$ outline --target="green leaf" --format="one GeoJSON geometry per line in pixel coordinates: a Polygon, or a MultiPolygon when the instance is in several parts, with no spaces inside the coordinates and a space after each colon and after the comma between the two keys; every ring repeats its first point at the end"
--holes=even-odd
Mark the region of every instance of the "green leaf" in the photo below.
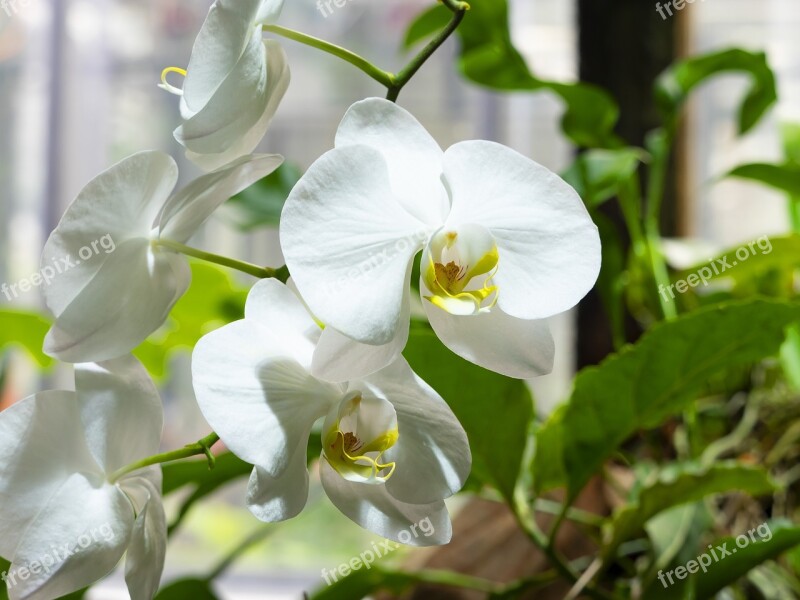
{"type": "MultiPolygon", "coordinates": [[[[482,86],[501,91],[548,91],[560,97],[566,105],[566,111],[562,120],[562,127],[566,135],[581,147],[613,147],[621,144],[613,132],[619,116],[619,109],[611,96],[599,87],[581,83],[571,84],[543,80],[536,77],[531,73],[524,59],[514,46],[509,31],[508,0],[470,0],[471,7],[458,30],[461,46],[459,65],[462,72],[467,78],[482,86]]],[[[406,37],[415,42],[431,34],[434,24],[440,24],[449,19],[449,10],[442,5],[425,12],[412,24],[406,37]]]]}
{"type": "Polygon", "coordinates": [[[155,377],[164,377],[170,355],[177,350],[191,351],[202,336],[225,324],[243,318],[245,303],[248,291],[237,283],[228,271],[216,266],[201,262],[192,261],[192,284],[187,292],[178,302],[171,313],[166,325],[136,349],[134,353],[155,377]]]}
{"type": "Polygon", "coordinates": [[[7,346],[18,346],[26,350],[29,355],[42,367],[50,367],[54,361],[42,352],[44,340],[51,325],[49,321],[41,315],[29,312],[10,309],[0,309],[0,352],[7,346]]]}
{"type": "Polygon", "coordinates": [[[202,579],[184,579],[173,582],[160,590],[155,597],[155,600],[185,600],[190,598],[193,600],[218,600],[218,596],[214,592],[209,582],[202,579]]]}
{"type": "Polygon", "coordinates": [[[419,15],[407,30],[403,43],[403,49],[409,50],[418,43],[428,38],[432,37],[438,32],[445,28],[451,19],[452,13],[440,5],[430,8],[419,15]]]}
{"type": "Polygon", "coordinates": [[[578,156],[574,164],[561,176],[576,189],[588,207],[596,207],[618,194],[621,185],[629,180],[637,170],[639,165],[646,157],[646,153],[639,148],[628,147],[614,150],[598,149],[592,149],[578,156]]]}
{"type": "Polygon", "coordinates": [[[301,169],[296,165],[289,163],[284,163],[274,172],[254,184],[229,200],[227,204],[235,208],[235,223],[242,231],[249,231],[263,227],[278,227],[283,206],[289,194],[302,175],[301,169]]]}
{"type": "Polygon", "coordinates": [[[781,126],[781,136],[786,157],[789,162],[800,167],[800,123],[783,123],[781,126]]]}
{"type": "Polygon", "coordinates": [[[453,354],[438,339],[430,330],[413,330],[404,354],[414,370],[446,400],[465,429],[469,438],[473,456],[473,474],[485,483],[493,484],[507,499],[511,499],[520,472],[522,459],[527,443],[528,428],[533,415],[533,402],[524,382],[507,378],[474,365],[453,354]]]}
{"type": "Polygon", "coordinates": [[[730,303],[700,310],[656,325],[635,344],[608,358],[599,366],[586,369],[577,376],[570,401],[552,416],[538,434],[534,470],[536,488],[543,491],[566,483],[570,498],[574,497],[614,450],[638,430],[654,428],[689,405],[712,377],[722,371],[755,362],[777,353],[785,337],[784,328],[800,318],[800,305],[757,299],[730,303]]]}
{"type": "MultiPolygon", "coordinates": [[[[0,573],[7,573],[10,568],[11,564],[10,562],[1,557],[0,558],[0,573]]],[[[4,582],[0,582],[0,600],[8,600],[8,593],[7,586],[4,582]]]]}
{"type": "Polygon", "coordinates": [[[781,348],[780,354],[781,364],[787,380],[792,389],[796,391],[800,391],[800,324],[793,324],[787,331],[787,338],[781,348]]]}
{"type": "Polygon", "coordinates": [[[733,177],[758,182],[793,196],[800,196],[800,165],[790,163],[785,165],[754,163],[739,166],[728,173],[726,177],[733,177]]]}
{"type": "Polygon", "coordinates": [[[756,496],[774,492],[775,486],[763,468],[747,466],[733,462],[725,462],[706,469],[697,464],[673,464],[653,474],[656,480],[647,482],[632,501],[615,513],[606,534],[607,543],[604,548],[605,556],[610,556],[622,542],[630,539],[642,531],[649,520],[663,511],[676,506],[696,502],[710,495],[737,490],[756,496]]]}
{"type": "Polygon", "coordinates": [[[768,64],[766,54],[735,48],[690,58],[677,63],[669,68],[657,79],[655,92],[657,103],[666,121],[668,129],[673,129],[677,124],[680,110],[694,89],[716,75],[733,72],[738,72],[750,75],[751,85],[739,109],[739,130],[742,135],[755,126],[777,99],[776,82],[774,74],[768,64]]]}
{"type": "MultiPolygon", "coordinates": [[[[738,547],[734,537],[724,538],[712,543],[715,548],[727,543],[727,549],[733,551],[731,555],[725,557],[711,565],[706,572],[696,576],[695,587],[698,600],[711,598],[727,586],[732,584],[751,570],[765,562],[776,558],[788,550],[800,545],[800,528],[785,520],[775,520],[766,524],[771,535],[760,536],[760,531],[754,534],[757,541],[753,542],[749,536],[744,534],[748,541],[748,546],[738,547]]],[[[766,535],[767,529],[761,524],[762,529],[766,535]]]]}

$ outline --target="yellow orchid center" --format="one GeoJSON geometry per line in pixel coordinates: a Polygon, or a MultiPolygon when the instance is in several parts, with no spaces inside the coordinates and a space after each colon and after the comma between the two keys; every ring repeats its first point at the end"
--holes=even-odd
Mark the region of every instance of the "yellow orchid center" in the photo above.
{"type": "Polygon", "coordinates": [[[498,288],[491,284],[499,263],[499,253],[493,237],[485,228],[477,225],[467,225],[457,228],[444,230],[436,234],[430,242],[423,259],[424,270],[423,277],[426,286],[431,295],[424,297],[440,309],[456,315],[472,315],[489,310],[496,303],[498,288]]]}
{"type": "Polygon", "coordinates": [[[383,460],[383,453],[393,447],[399,438],[396,413],[393,406],[386,400],[375,397],[365,397],[359,392],[352,392],[333,410],[326,421],[323,436],[323,450],[325,457],[334,469],[347,480],[364,483],[379,484],[388,480],[394,472],[396,463],[383,460]]]}

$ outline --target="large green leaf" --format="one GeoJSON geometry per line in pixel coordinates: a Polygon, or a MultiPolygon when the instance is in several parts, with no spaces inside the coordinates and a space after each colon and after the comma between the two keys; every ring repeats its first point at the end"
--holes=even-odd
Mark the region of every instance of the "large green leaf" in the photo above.
{"type": "Polygon", "coordinates": [[[53,360],[42,352],[44,340],[51,324],[42,316],[31,312],[9,309],[0,309],[0,352],[7,346],[19,346],[26,350],[31,357],[42,367],[53,365],[53,360]]]}
{"type": "Polygon", "coordinates": [[[761,183],[793,196],[800,196],[800,165],[789,163],[781,165],[775,164],[752,163],[739,166],[729,172],[726,176],[755,181],[761,183]]]}
{"type": "Polygon", "coordinates": [[[281,213],[290,192],[302,175],[301,169],[292,163],[285,163],[274,172],[243,191],[229,200],[228,205],[234,208],[234,216],[236,224],[242,231],[248,231],[262,227],[278,227],[281,213]]]}
{"type": "MultiPolygon", "coordinates": [[[[737,547],[736,538],[723,538],[711,544],[715,547],[727,544],[727,550],[733,550],[731,554],[716,561],[709,567],[706,573],[698,574],[695,580],[696,597],[700,600],[713,597],[724,588],[735,582],[754,568],[769,560],[775,559],[788,550],[800,545],[800,528],[787,521],[779,520],[766,523],[770,535],[761,536],[759,531],[754,534],[756,541],[744,533],[748,541],[746,547],[742,539],[742,547],[737,547]]],[[[762,530],[766,533],[766,528],[761,524],[762,530]]]]}
{"type": "Polygon", "coordinates": [[[430,330],[413,330],[404,354],[415,371],[436,390],[449,404],[467,432],[473,455],[473,474],[482,481],[494,485],[509,500],[512,496],[520,472],[522,457],[526,448],[528,428],[533,414],[533,402],[524,382],[507,378],[476,366],[460,358],[448,350],[430,330]]]}
{"type": "Polygon", "coordinates": [[[776,354],[785,337],[784,329],[800,317],[800,305],[768,300],[755,299],[706,308],[655,326],[635,344],[608,358],[599,366],[586,369],[577,376],[570,400],[549,419],[537,436],[537,452],[534,463],[535,486],[540,490],[566,485],[573,498],[614,450],[638,430],[657,427],[666,418],[679,412],[692,402],[711,377],[724,370],[748,364],[776,354]]]}
{"type": "Polygon", "coordinates": [[[748,466],[732,462],[725,462],[706,469],[696,464],[673,464],[655,473],[655,480],[646,482],[645,486],[641,488],[631,502],[615,513],[606,534],[605,555],[610,556],[620,544],[643,530],[646,523],[652,518],[663,511],[676,506],[696,502],[710,495],[737,490],[756,496],[771,493],[776,489],[764,468],[748,466]]]}
{"type": "MultiPolygon", "coordinates": [[[[460,69],[467,78],[478,84],[492,89],[504,91],[549,91],[559,96],[565,102],[566,110],[562,122],[562,127],[566,135],[581,147],[611,147],[620,144],[613,131],[619,116],[619,109],[610,95],[599,87],[581,83],[572,84],[541,80],[531,73],[524,59],[513,44],[509,30],[508,0],[470,0],[471,8],[457,31],[461,42],[460,69]]],[[[424,13],[412,24],[405,41],[410,45],[434,33],[449,17],[449,10],[443,6],[437,6],[424,13]]]]}
{"type": "Polygon", "coordinates": [[[763,52],[752,52],[741,49],[729,49],[710,54],[693,57],[677,63],[666,70],[658,79],[656,85],[656,100],[670,130],[677,126],[680,110],[694,89],[716,75],[734,72],[750,75],[751,85],[739,109],[739,129],[742,135],[755,126],[777,99],[776,80],[763,52]]]}

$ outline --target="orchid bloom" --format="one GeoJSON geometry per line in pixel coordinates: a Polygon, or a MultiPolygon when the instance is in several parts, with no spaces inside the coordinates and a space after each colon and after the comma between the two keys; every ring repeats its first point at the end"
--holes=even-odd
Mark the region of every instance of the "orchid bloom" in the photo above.
{"type": "Polygon", "coordinates": [[[451,523],[443,500],[461,489],[471,468],[471,456],[465,432],[441,396],[415,375],[402,357],[378,373],[358,381],[335,384],[314,378],[309,372],[322,330],[292,290],[274,280],[262,280],[253,288],[246,303],[246,318],[211,333],[198,342],[193,355],[193,379],[198,402],[206,419],[233,453],[254,466],[246,500],[253,515],[266,522],[282,521],[300,514],[308,499],[309,483],[307,449],[312,429],[318,420],[324,419],[322,430],[321,480],[326,493],[341,512],[366,529],[392,540],[419,545],[445,544],[451,538],[451,523]],[[409,541],[402,532],[428,518],[436,533],[409,541]]]}
{"type": "Polygon", "coordinates": [[[196,40],[187,70],[173,67],[164,70],[160,87],[181,97],[180,108],[183,123],[174,132],[176,140],[186,148],[188,158],[205,170],[217,169],[254,150],[263,137],[289,85],[290,75],[285,52],[276,41],[262,39],[262,26],[276,20],[283,6],[283,0],[215,0],[196,40]],[[183,89],[176,88],[166,81],[171,72],[186,76],[183,89]]]}
{"type": "Polygon", "coordinates": [[[12,562],[11,570],[3,575],[11,599],[49,600],[67,595],[94,583],[112,571],[126,552],[126,579],[132,600],[151,600],[156,593],[164,565],[167,531],[161,496],[161,469],[154,466],[114,479],[115,472],[158,451],[164,421],[159,394],[141,364],[130,356],[99,364],[76,365],[76,391],[48,391],[23,400],[0,413],[0,452],[4,458],[0,466],[0,554],[12,562]]]}
{"type": "Polygon", "coordinates": [[[172,308],[189,286],[192,275],[186,258],[161,243],[167,241],[184,243],[196,232],[220,204],[277,168],[284,159],[276,155],[246,156],[220,170],[201,177],[176,194],[170,196],[179,176],[177,166],[172,158],[161,152],[152,151],[135,154],[115,165],[88,184],[69,207],[45,246],[41,271],[53,274],[48,286],[44,286],[46,303],[57,319],[45,340],[45,351],[58,359],[69,362],[93,362],[111,359],[127,354],[163,324],[172,308]]]}
{"type": "Polygon", "coordinates": [[[335,147],[312,166],[292,192],[284,208],[281,224],[281,243],[293,280],[313,313],[326,325],[327,344],[339,348],[338,360],[319,365],[316,375],[332,379],[365,375],[399,356],[408,339],[410,306],[410,275],[415,256],[422,249],[420,287],[425,311],[439,338],[454,352],[476,364],[511,377],[530,378],[551,371],[555,346],[544,319],[570,309],[591,289],[599,273],[601,256],[599,234],[577,192],[555,174],[507,147],[483,140],[458,143],[445,152],[410,113],[383,99],[368,99],[352,106],[338,129],[335,147]]]}

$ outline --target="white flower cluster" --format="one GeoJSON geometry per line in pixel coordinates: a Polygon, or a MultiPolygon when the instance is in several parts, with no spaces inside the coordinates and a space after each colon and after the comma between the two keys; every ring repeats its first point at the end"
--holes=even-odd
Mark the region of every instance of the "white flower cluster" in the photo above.
{"type": "MultiPolygon", "coordinates": [[[[269,278],[253,286],[243,319],[205,336],[193,351],[193,379],[198,402],[209,423],[231,451],[254,466],[245,502],[262,521],[278,522],[301,513],[308,496],[307,446],[316,422],[322,421],[321,481],[331,501],[357,524],[394,541],[414,523],[429,520],[435,533],[409,542],[420,546],[448,543],[452,526],[443,500],[460,491],[471,469],[471,455],[466,433],[445,401],[412,371],[401,354],[409,337],[412,266],[422,252],[419,290],[431,327],[452,351],[476,364],[511,377],[528,379],[552,368],[554,344],[543,319],[573,307],[592,288],[600,268],[598,233],[576,192],[552,172],[504,146],[484,141],[462,142],[444,152],[413,116],[390,101],[373,98],[352,105],[339,127],[334,149],[318,159],[293,190],[283,210],[280,237],[294,288],[269,278]]],[[[188,263],[178,251],[223,202],[275,170],[283,157],[251,154],[262,138],[290,81],[286,55],[276,41],[263,41],[263,27],[278,18],[283,0],[216,0],[196,41],[188,69],[166,69],[161,87],[180,96],[182,123],[174,133],[190,159],[209,172],[175,194],[177,164],[163,152],[142,152],[121,161],[89,183],[72,203],[44,248],[44,265],[104,235],[113,236],[117,250],[67,271],[46,289],[46,301],[56,320],[45,342],[48,354],[76,365],[76,391],[38,393],[0,414],[0,554],[12,560],[12,572],[36,561],[53,545],[72,543],[81,533],[109,523],[115,535],[65,560],[58,568],[33,574],[10,590],[11,598],[51,599],[83,588],[109,573],[125,553],[131,598],[151,600],[157,589],[165,561],[166,533],[159,468],[127,469],[158,451],[164,415],[156,388],[130,352],[161,326],[190,283],[188,263]],[[181,89],[167,82],[174,72],[186,76],[181,89]]]]}

